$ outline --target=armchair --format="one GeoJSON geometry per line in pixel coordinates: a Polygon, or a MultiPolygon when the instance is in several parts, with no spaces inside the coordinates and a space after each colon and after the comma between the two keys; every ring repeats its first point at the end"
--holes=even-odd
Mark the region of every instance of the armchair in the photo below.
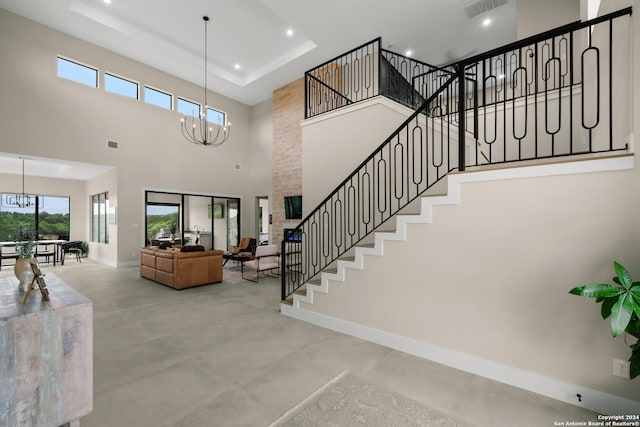
{"type": "Polygon", "coordinates": [[[232,254],[237,254],[241,252],[249,252],[253,253],[255,251],[256,245],[256,239],[248,237],[243,237],[240,242],[239,245],[234,247],[232,251],[232,254]]]}
{"type": "Polygon", "coordinates": [[[241,263],[241,274],[243,279],[259,282],[260,272],[278,270],[275,275],[279,275],[280,264],[279,263],[279,254],[277,245],[261,245],[256,248],[254,259],[241,263]],[[256,271],[256,276],[255,280],[244,276],[244,271],[245,267],[256,271]]]}

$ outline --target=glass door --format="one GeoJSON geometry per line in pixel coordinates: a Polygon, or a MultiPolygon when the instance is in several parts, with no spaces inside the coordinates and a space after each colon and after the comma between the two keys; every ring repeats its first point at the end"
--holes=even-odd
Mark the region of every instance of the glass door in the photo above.
{"type": "Polygon", "coordinates": [[[215,249],[229,251],[238,244],[240,233],[240,198],[235,198],[146,191],[146,246],[157,246],[163,242],[170,242],[174,244],[193,245],[201,245],[207,250],[215,249]]]}
{"type": "Polygon", "coordinates": [[[146,246],[159,246],[161,243],[182,244],[182,223],[181,214],[182,198],[180,195],[167,193],[156,193],[148,192],[146,206],[146,246]]]}
{"type": "Polygon", "coordinates": [[[202,245],[207,251],[215,248],[213,239],[214,235],[211,216],[212,196],[206,196],[184,195],[185,229],[185,239],[189,245],[202,245]]]}

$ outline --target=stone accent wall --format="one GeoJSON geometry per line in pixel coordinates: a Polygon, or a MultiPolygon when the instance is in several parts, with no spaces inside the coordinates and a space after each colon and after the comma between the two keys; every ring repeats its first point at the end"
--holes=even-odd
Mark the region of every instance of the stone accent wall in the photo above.
{"type": "Polygon", "coordinates": [[[301,78],[274,91],[273,102],[273,185],[272,216],[272,243],[280,245],[283,238],[283,228],[291,228],[298,225],[299,220],[286,220],[284,210],[284,196],[302,195],[302,153],[301,130],[300,122],[304,119],[304,78],[301,78]]]}

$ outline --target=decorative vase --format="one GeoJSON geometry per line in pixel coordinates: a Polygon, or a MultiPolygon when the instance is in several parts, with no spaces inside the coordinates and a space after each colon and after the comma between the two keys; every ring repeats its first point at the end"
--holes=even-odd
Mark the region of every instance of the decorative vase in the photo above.
{"type": "Polygon", "coordinates": [[[25,291],[28,284],[32,280],[34,276],[33,271],[30,264],[31,261],[36,261],[36,258],[17,258],[14,267],[14,273],[19,281],[19,291],[25,291]]]}

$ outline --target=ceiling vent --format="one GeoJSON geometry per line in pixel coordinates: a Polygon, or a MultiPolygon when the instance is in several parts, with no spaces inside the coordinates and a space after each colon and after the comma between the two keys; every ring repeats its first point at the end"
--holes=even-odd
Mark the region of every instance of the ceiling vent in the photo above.
{"type": "Polygon", "coordinates": [[[119,142],[115,141],[108,140],[107,143],[108,148],[118,149],[118,143],[119,142]]]}
{"type": "Polygon", "coordinates": [[[507,4],[509,0],[479,0],[471,3],[465,6],[465,13],[469,19],[473,18],[488,11],[507,4]]]}

